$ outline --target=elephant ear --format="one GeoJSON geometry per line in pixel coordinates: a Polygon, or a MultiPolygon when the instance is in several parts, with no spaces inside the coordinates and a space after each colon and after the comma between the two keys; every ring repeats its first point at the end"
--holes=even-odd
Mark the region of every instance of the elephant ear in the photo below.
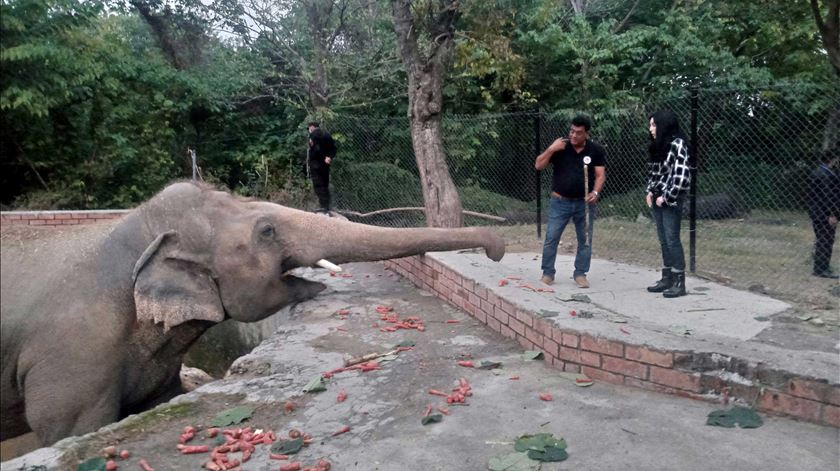
{"type": "Polygon", "coordinates": [[[179,240],[177,233],[171,231],[159,235],[145,250],[135,265],[133,273],[136,314],[139,321],[163,322],[165,331],[190,320],[223,321],[225,316],[217,285],[210,270],[203,263],[178,250],[179,240]]]}

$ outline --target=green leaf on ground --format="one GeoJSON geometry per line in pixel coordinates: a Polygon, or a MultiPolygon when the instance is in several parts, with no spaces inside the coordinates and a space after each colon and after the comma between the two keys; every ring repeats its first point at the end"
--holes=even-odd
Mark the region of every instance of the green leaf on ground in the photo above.
{"type": "Polygon", "coordinates": [[[288,440],[282,441],[274,444],[269,450],[273,453],[280,454],[294,454],[298,452],[302,448],[303,444],[303,438],[296,438],[298,439],[288,440]]]}
{"type": "Polygon", "coordinates": [[[525,360],[534,360],[543,359],[543,353],[539,351],[526,351],[522,354],[522,358],[525,360]]]}
{"type": "Polygon", "coordinates": [[[546,447],[552,447],[565,449],[567,445],[564,439],[557,439],[550,433],[540,433],[533,435],[524,435],[516,440],[514,447],[517,452],[523,452],[533,450],[544,452],[546,447]]]}
{"type": "Polygon", "coordinates": [[[568,458],[568,453],[562,448],[550,446],[546,446],[544,451],[542,452],[535,450],[530,450],[527,454],[528,458],[539,461],[548,462],[553,462],[562,461],[568,458]]]}
{"type": "Polygon", "coordinates": [[[540,462],[529,459],[525,453],[519,453],[515,452],[490,458],[488,465],[488,470],[493,471],[529,471],[538,470],[541,466],[540,462]]]}
{"type": "Polygon", "coordinates": [[[240,423],[250,418],[255,408],[248,406],[238,406],[219,413],[211,423],[212,426],[219,427],[223,427],[240,423]]]}
{"type": "Polygon", "coordinates": [[[106,467],[106,460],[101,457],[95,457],[97,458],[92,458],[79,464],[77,467],[77,471],[105,471],[106,467]]]}
{"type": "Polygon", "coordinates": [[[435,414],[427,416],[426,416],[421,419],[421,424],[425,426],[431,423],[436,423],[440,422],[444,419],[443,418],[442,414],[435,414]]]}
{"type": "Polygon", "coordinates": [[[732,428],[737,424],[742,428],[757,428],[763,425],[763,420],[753,409],[745,407],[736,406],[728,410],[716,410],[708,414],[707,425],[719,426],[723,427],[732,428]]]}
{"type": "Polygon", "coordinates": [[[475,367],[475,368],[480,369],[489,369],[491,370],[502,367],[502,363],[497,361],[481,360],[475,367]]]}
{"type": "Polygon", "coordinates": [[[559,312],[543,309],[538,312],[538,313],[541,317],[548,318],[555,317],[559,316],[559,312]]]}
{"type": "Polygon", "coordinates": [[[322,376],[319,376],[312,380],[303,388],[303,392],[307,393],[325,391],[326,389],[322,376]]]}

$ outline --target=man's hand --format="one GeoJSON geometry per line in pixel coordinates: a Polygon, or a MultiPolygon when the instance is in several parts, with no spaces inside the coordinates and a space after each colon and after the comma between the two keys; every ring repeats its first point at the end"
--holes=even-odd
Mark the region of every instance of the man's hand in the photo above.
{"type": "Polygon", "coordinates": [[[558,138],[549,146],[548,150],[553,151],[551,152],[563,151],[565,148],[568,141],[564,138],[558,138]]]}
{"type": "Polygon", "coordinates": [[[835,216],[829,216],[828,219],[828,224],[833,227],[837,226],[838,220],[839,219],[835,216]]]}
{"type": "Polygon", "coordinates": [[[646,201],[646,205],[650,208],[652,208],[653,204],[653,194],[649,192],[650,193],[647,193],[645,201],[646,201]]]}
{"type": "Polygon", "coordinates": [[[330,157],[325,157],[324,162],[328,165],[330,165],[332,160],[330,157]]]}
{"type": "Polygon", "coordinates": [[[665,198],[662,196],[660,196],[656,198],[656,203],[657,207],[662,207],[665,203],[665,198]]]}
{"type": "Polygon", "coordinates": [[[597,202],[599,198],[599,195],[595,192],[590,192],[585,199],[587,203],[592,204],[597,202]]]}

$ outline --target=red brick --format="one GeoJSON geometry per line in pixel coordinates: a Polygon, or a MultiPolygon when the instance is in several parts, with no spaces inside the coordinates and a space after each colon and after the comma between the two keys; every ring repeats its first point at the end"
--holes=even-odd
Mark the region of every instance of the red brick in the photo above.
{"type": "Polygon", "coordinates": [[[501,325],[501,332],[500,332],[504,337],[516,339],[516,334],[513,330],[508,327],[503,325],[502,327],[501,325]]]}
{"type": "Polygon", "coordinates": [[[508,326],[518,334],[524,336],[525,334],[525,327],[522,323],[512,317],[508,319],[508,326]]]}
{"type": "Polygon", "coordinates": [[[475,287],[475,285],[474,281],[467,279],[463,279],[461,284],[464,289],[469,292],[473,292],[475,287]]]}
{"type": "Polygon", "coordinates": [[[641,347],[629,345],[625,345],[625,357],[629,360],[661,366],[667,368],[673,368],[673,354],[669,352],[661,352],[650,349],[646,347],[641,347]]]}
{"type": "Polygon", "coordinates": [[[777,391],[767,390],[763,395],[759,397],[758,406],[759,409],[792,416],[815,422],[820,419],[820,414],[821,404],[817,402],[788,395],[777,391]]]}
{"type": "Polygon", "coordinates": [[[515,309],[513,305],[514,304],[512,304],[506,300],[499,298],[499,303],[496,305],[507,314],[510,315],[514,315],[515,309]]]}
{"type": "Polygon", "coordinates": [[[594,380],[601,381],[613,384],[623,384],[624,380],[623,376],[607,372],[600,369],[590,367],[586,366],[581,367],[581,372],[594,380]]]}
{"type": "Polygon", "coordinates": [[[543,342],[543,347],[546,352],[553,356],[558,356],[559,349],[559,345],[554,341],[546,337],[543,342]]]}
{"type": "Polygon", "coordinates": [[[477,296],[482,299],[487,299],[487,289],[479,286],[476,286],[474,291],[477,296]]]}
{"type": "Polygon", "coordinates": [[[786,392],[791,395],[802,398],[813,400],[820,402],[829,402],[832,392],[832,388],[829,384],[798,378],[793,378],[790,381],[786,392]]]}
{"type": "Polygon", "coordinates": [[[647,379],[647,366],[641,363],[603,355],[602,358],[602,363],[601,367],[605,370],[616,373],[641,379],[647,379]]]}
{"type": "Polygon", "coordinates": [[[699,375],[687,373],[671,369],[667,369],[654,366],[650,366],[650,381],[679,389],[695,392],[700,392],[700,380],[699,375]]]}
{"type": "Polygon", "coordinates": [[[503,311],[497,307],[495,307],[494,310],[494,316],[501,324],[506,325],[509,323],[509,316],[503,311]]]}
{"type": "Polygon", "coordinates": [[[569,346],[569,347],[578,348],[579,344],[579,336],[574,334],[568,333],[562,333],[562,345],[569,346]]]}
{"type": "Polygon", "coordinates": [[[480,304],[481,309],[490,314],[494,313],[494,310],[495,306],[487,300],[481,299],[480,304]]]}
{"type": "Polygon", "coordinates": [[[562,344],[562,337],[563,333],[561,329],[556,328],[552,328],[552,334],[551,332],[552,339],[558,343],[558,344],[562,344]]]}
{"type": "Polygon", "coordinates": [[[29,225],[45,225],[46,223],[46,221],[38,219],[30,219],[29,221],[29,225]]]}
{"type": "Polygon", "coordinates": [[[474,313],[474,317],[481,322],[485,324],[487,324],[487,317],[485,312],[477,308],[476,308],[474,313]]]}
{"type": "Polygon", "coordinates": [[[558,357],[563,360],[570,362],[576,363],[580,363],[580,351],[576,349],[561,346],[558,353],[558,357]]]}
{"type": "Polygon", "coordinates": [[[6,215],[2,215],[2,220],[4,221],[8,219],[11,220],[19,220],[21,219],[21,215],[17,214],[10,214],[6,215]]]}
{"type": "Polygon", "coordinates": [[[597,367],[601,367],[601,355],[593,352],[581,351],[580,354],[580,363],[586,365],[597,367]]]}
{"type": "Polygon", "coordinates": [[[606,354],[619,357],[623,357],[624,351],[624,344],[617,342],[607,340],[599,337],[595,338],[585,335],[580,338],[581,349],[606,354]]]}
{"type": "Polygon", "coordinates": [[[525,331],[525,335],[527,339],[534,343],[537,347],[542,348],[543,342],[543,336],[536,331],[526,326],[525,331]]]}
{"type": "Polygon", "coordinates": [[[840,428],[840,407],[829,405],[823,405],[823,414],[821,422],[832,426],[840,428]]]}
{"type": "Polygon", "coordinates": [[[468,294],[468,299],[471,304],[479,308],[481,299],[476,295],[473,293],[468,294]]]}
{"type": "Polygon", "coordinates": [[[501,333],[501,324],[496,319],[491,317],[487,317],[487,324],[493,331],[501,333]]]}
{"type": "Polygon", "coordinates": [[[488,290],[487,296],[487,300],[491,305],[496,306],[499,304],[499,299],[497,295],[491,290],[488,290]]]}
{"type": "Polygon", "coordinates": [[[515,309],[515,316],[519,321],[528,326],[531,327],[533,326],[533,316],[528,312],[524,310],[520,309],[515,309]]]}

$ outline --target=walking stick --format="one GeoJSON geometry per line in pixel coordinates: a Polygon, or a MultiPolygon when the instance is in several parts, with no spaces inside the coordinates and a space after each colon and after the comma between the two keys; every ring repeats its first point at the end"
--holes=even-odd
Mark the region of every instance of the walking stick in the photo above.
{"type": "Polygon", "coordinates": [[[583,167],[584,179],[585,193],[584,197],[585,211],[585,222],[584,226],[585,230],[585,246],[590,246],[590,237],[589,226],[590,222],[589,205],[586,200],[588,196],[589,192],[589,188],[588,165],[591,161],[591,159],[588,155],[583,158],[584,165],[583,167]]]}

